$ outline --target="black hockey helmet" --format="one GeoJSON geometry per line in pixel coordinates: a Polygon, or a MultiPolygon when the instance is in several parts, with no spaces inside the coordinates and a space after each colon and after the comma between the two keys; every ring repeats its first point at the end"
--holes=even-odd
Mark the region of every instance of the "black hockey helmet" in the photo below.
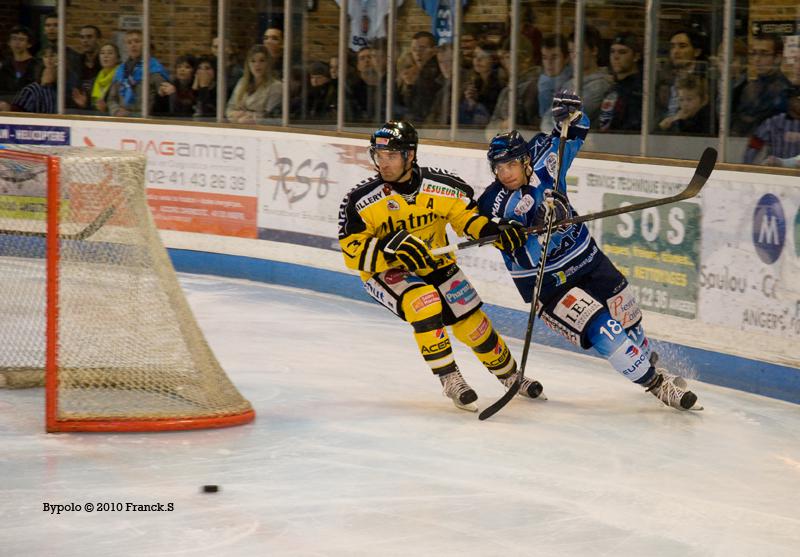
{"type": "Polygon", "coordinates": [[[416,161],[416,154],[418,143],[418,133],[412,124],[406,121],[396,121],[392,120],[387,122],[380,128],[371,135],[370,144],[370,153],[374,163],[374,152],[379,150],[402,151],[405,160],[408,156],[407,152],[413,149],[415,153],[414,162],[416,161]]]}
{"type": "Polygon", "coordinates": [[[529,164],[530,159],[530,155],[527,141],[523,137],[516,129],[512,131],[495,135],[491,141],[487,153],[487,159],[494,174],[496,164],[518,159],[529,164]]]}

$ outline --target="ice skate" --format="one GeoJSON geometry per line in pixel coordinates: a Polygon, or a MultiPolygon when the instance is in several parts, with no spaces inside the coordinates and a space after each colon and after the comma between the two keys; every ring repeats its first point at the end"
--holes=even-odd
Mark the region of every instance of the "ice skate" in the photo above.
{"type": "MultiPolygon", "coordinates": [[[[540,382],[524,377],[517,395],[533,399],[547,400],[547,397],[543,393],[543,387],[540,382]]],[[[517,371],[513,371],[501,376],[497,376],[498,380],[508,389],[513,385],[517,378],[517,371]]]]}
{"type": "Polygon", "coordinates": [[[646,390],[652,394],[666,405],[681,410],[703,410],[702,406],[696,405],[697,397],[693,392],[688,390],[688,384],[682,377],[668,373],[667,371],[661,368],[657,368],[654,377],[648,386],[646,390]]]}
{"type": "Polygon", "coordinates": [[[443,387],[443,394],[452,400],[455,406],[460,409],[472,412],[477,412],[478,408],[475,402],[478,398],[476,392],[468,385],[458,369],[439,377],[443,387]]]}

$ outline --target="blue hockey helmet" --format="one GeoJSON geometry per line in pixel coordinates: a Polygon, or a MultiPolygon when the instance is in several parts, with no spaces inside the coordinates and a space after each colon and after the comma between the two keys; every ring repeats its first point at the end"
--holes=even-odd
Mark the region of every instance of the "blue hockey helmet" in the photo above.
{"type": "Polygon", "coordinates": [[[487,158],[493,173],[497,164],[513,160],[530,161],[530,156],[527,142],[517,130],[495,135],[491,141],[487,153],[487,158]]]}

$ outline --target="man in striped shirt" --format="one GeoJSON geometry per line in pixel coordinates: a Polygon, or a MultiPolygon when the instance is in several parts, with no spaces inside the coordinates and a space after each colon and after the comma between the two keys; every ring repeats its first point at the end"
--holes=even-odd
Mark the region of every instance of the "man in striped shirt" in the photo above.
{"type": "Polygon", "coordinates": [[[750,138],[747,149],[745,153],[744,162],[751,164],[755,162],[758,156],[766,146],[769,150],[768,156],[764,159],[763,164],[774,166],[781,166],[793,168],[800,168],[800,85],[794,85],[788,92],[788,111],[766,119],[750,138]]]}
{"type": "Polygon", "coordinates": [[[19,91],[10,104],[5,102],[0,102],[0,110],[9,110],[22,112],[43,113],[57,113],[56,83],[57,79],[57,54],[53,47],[47,46],[41,50],[41,58],[44,66],[40,78],[24,87],[19,91]]]}

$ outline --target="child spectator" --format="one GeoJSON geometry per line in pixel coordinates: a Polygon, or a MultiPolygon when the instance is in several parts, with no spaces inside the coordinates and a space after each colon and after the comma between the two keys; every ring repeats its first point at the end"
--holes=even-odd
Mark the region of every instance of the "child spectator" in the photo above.
{"type": "Polygon", "coordinates": [[[337,95],[336,83],[330,78],[330,68],[326,62],[317,61],[310,64],[309,75],[310,86],[308,92],[306,105],[308,118],[314,120],[330,121],[336,119],[337,95]]]}
{"type": "Polygon", "coordinates": [[[195,57],[188,55],[177,57],[175,64],[175,78],[169,81],[162,82],[158,90],[158,96],[155,102],[153,112],[157,115],[179,117],[190,117],[194,115],[195,107],[195,92],[193,86],[196,63],[195,57]]]}
{"type": "Polygon", "coordinates": [[[254,123],[264,118],[277,116],[280,112],[282,97],[282,82],[273,76],[269,62],[269,55],[266,49],[261,45],[254,45],[248,52],[244,74],[236,86],[226,108],[226,117],[233,123],[254,123]]]}
{"type": "Polygon", "coordinates": [[[800,85],[795,85],[788,92],[788,107],[787,112],[770,117],[761,124],[750,138],[744,159],[745,163],[754,164],[762,150],[766,147],[769,153],[763,164],[774,166],[780,166],[794,168],[800,168],[800,85]]]}
{"type": "Polygon", "coordinates": [[[194,111],[193,116],[196,118],[216,118],[217,97],[216,74],[217,62],[215,58],[211,56],[201,56],[197,61],[197,66],[192,87],[194,94],[194,111]]]}
{"type": "Polygon", "coordinates": [[[678,111],[678,101],[677,82],[685,77],[693,76],[703,80],[707,80],[707,71],[705,39],[704,35],[693,30],[680,30],[670,35],[669,46],[669,67],[660,72],[657,80],[656,91],[656,100],[657,110],[661,117],[674,116],[678,111]]]}
{"type": "Polygon", "coordinates": [[[678,110],[675,115],[664,118],[658,125],[661,130],[672,133],[689,134],[700,134],[709,135],[717,132],[711,129],[711,110],[708,95],[706,80],[698,76],[690,75],[679,80],[676,85],[678,100],[678,110]]]}
{"type": "Polygon", "coordinates": [[[73,90],[72,97],[74,103],[81,108],[97,111],[101,113],[108,114],[108,108],[107,99],[110,88],[120,62],[120,56],[119,51],[116,45],[110,42],[102,45],[99,50],[99,57],[100,69],[95,78],[92,84],[88,95],[79,89],[73,90]]]}

